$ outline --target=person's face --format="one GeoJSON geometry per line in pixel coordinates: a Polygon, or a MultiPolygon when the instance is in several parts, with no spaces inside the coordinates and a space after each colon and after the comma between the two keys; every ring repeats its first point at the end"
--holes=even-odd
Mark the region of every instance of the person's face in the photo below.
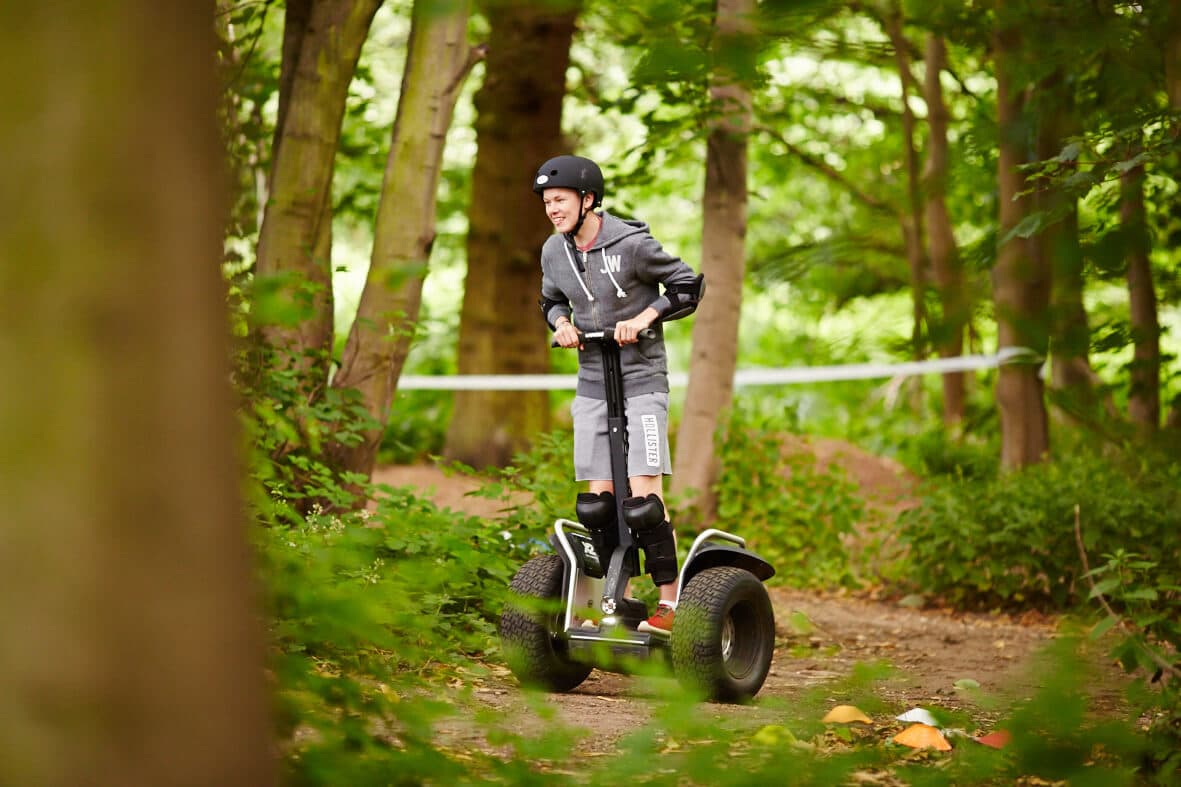
{"type": "MultiPolygon", "coordinates": [[[[558,232],[565,233],[572,231],[577,223],[580,214],[578,193],[574,190],[563,188],[552,188],[543,190],[543,202],[547,217],[551,220],[558,232]]],[[[587,203],[593,202],[593,195],[584,196],[582,202],[587,203]]]]}

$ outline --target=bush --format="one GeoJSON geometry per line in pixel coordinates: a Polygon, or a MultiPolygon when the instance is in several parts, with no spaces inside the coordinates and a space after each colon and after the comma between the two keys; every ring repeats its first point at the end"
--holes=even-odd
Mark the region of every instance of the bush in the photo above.
{"type": "Polygon", "coordinates": [[[1000,453],[999,436],[992,432],[990,439],[983,440],[971,435],[955,436],[943,423],[939,422],[920,431],[916,435],[899,436],[899,459],[917,473],[925,477],[944,476],[985,481],[995,479],[997,472],[997,458],[1000,453]]]}
{"type": "Polygon", "coordinates": [[[808,450],[792,450],[784,438],[786,425],[782,419],[752,417],[744,410],[736,407],[727,427],[725,442],[721,449],[722,475],[716,486],[718,526],[747,538],[751,547],[776,568],[776,581],[806,586],[834,586],[854,583],[846,542],[854,535],[854,525],[863,518],[864,508],[853,484],[838,466],[818,467],[814,455],[808,450]]]}
{"type": "Polygon", "coordinates": [[[386,490],[374,514],[312,515],[302,527],[270,526],[257,531],[271,632],[271,665],[277,681],[276,704],[290,782],[316,784],[380,783],[392,772],[425,780],[457,776],[457,765],[439,750],[432,731],[434,721],[455,711],[453,705],[436,698],[444,681],[461,676],[466,681],[486,670],[479,663],[497,653],[496,621],[518,561],[512,546],[494,523],[438,509],[405,490],[386,490]]]}
{"type": "Polygon", "coordinates": [[[378,462],[384,464],[408,464],[441,452],[445,442],[447,425],[450,421],[454,397],[447,392],[412,390],[397,393],[389,422],[384,429],[378,455],[378,462]]]}
{"type": "Polygon", "coordinates": [[[1166,463],[1141,464],[1106,456],[1080,443],[1060,452],[1053,461],[990,479],[955,477],[931,480],[921,505],[899,515],[899,537],[907,549],[891,572],[894,581],[907,590],[940,598],[956,606],[980,607],[1032,605],[1064,609],[1086,598],[1087,588],[1081,581],[1083,569],[1074,534],[1075,506],[1080,510],[1083,543],[1090,554],[1113,553],[1127,543],[1139,544],[1152,559],[1175,565],[1178,558],[1178,534],[1181,530],[1181,494],[1177,466],[1166,463]]]}
{"type": "MultiPolygon", "coordinates": [[[[514,456],[512,464],[506,468],[495,470],[493,479],[475,492],[477,496],[499,501],[503,504],[505,528],[516,542],[534,551],[545,543],[554,521],[558,516],[574,520],[576,496],[585,486],[574,481],[573,464],[573,433],[568,430],[556,430],[536,437],[532,449],[514,456]]],[[[470,468],[457,467],[470,472],[470,468]]]]}
{"type": "Polygon", "coordinates": [[[1158,783],[1172,783],[1181,778],[1181,574],[1176,559],[1165,564],[1122,548],[1103,556],[1103,562],[1088,575],[1092,583],[1090,595],[1105,615],[1092,627],[1092,637],[1098,638],[1114,628],[1118,635],[1110,654],[1130,674],[1137,674],[1146,680],[1141,684],[1134,685],[1131,700],[1141,719],[1148,719],[1145,731],[1148,751],[1142,764],[1145,771],[1158,776],[1158,783]]]}

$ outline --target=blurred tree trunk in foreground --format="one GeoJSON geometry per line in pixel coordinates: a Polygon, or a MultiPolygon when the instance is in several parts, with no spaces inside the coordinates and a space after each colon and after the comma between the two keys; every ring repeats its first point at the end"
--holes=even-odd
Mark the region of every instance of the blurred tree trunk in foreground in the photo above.
{"type": "Polygon", "coordinates": [[[6,4],[1,14],[3,72],[33,77],[11,81],[0,121],[0,141],[10,156],[3,202],[0,358],[9,384],[0,387],[0,490],[5,506],[0,533],[0,761],[6,785],[266,785],[275,781],[263,670],[263,644],[239,485],[223,284],[219,275],[225,183],[217,122],[212,1],[6,4]]]}
{"type": "MultiPolygon", "coordinates": [[[[929,254],[941,309],[941,317],[936,321],[928,320],[931,338],[941,357],[952,358],[963,354],[965,332],[971,315],[971,297],[964,284],[963,265],[959,255],[946,201],[949,161],[948,128],[949,117],[940,81],[947,59],[943,38],[935,34],[929,34],[926,41],[924,92],[930,137],[922,181],[925,203],[924,214],[927,230],[929,254]]],[[[949,426],[961,424],[964,416],[967,376],[964,371],[942,374],[942,407],[944,423],[949,426]]]]}
{"type": "MultiPolygon", "coordinates": [[[[473,172],[467,243],[467,268],[458,337],[458,373],[463,374],[544,374],[550,367],[549,333],[536,305],[540,290],[539,250],[551,228],[539,198],[531,190],[532,176],[543,161],[565,150],[561,135],[561,117],[570,47],[578,8],[566,2],[521,3],[491,0],[485,3],[492,26],[484,83],[475,98],[478,151],[473,172]]],[[[549,394],[545,391],[458,391],[442,455],[476,467],[503,466],[549,426],[549,394]]]]}
{"type": "Polygon", "coordinates": [[[1010,363],[1000,366],[996,389],[1001,421],[1001,467],[1008,470],[1043,461],[1049,452],[1048,422],[1044,399],[1044,386],[1038,372],[1047,348],[1047,322],[1050,276],[1032,252],[1030,241],[1013,232],[1029,212],[1030,197],[1017,197],[1025,188],[1025,178],[1019,167],[1026,163],[1025,108],[1024,90],[1017,80],[1023,43],[1016,11],[1004,0],[997,0],[997,28],[993,38],[993,54],[997,70],[998,170],[999,191],[998,248],[992,275],[999,348],[1024,347],[1038,354],[1035,362],[1010,363]]]}
{"type": "Polygon", "coordinates": [[[349,85],[380,0],[294,0],[288,3],[282,52],[278,122],[272,150],[268,198],[258,242],[256,272],[258,283],[256,297],[278,297],[290,305],[282,321],[260,327],[268,346],[292,357],[279,359],[284,364],[294,359],[302,369],[316,369],[308,388],[316,389],[326,379],[333,336],[333,311],[331,249],[331,195],[334,164],[349,85]]]}
{"type": "Polygon", "coordinates": [[[376,218],[370,266],[355,318],[333,386],[359,390],[366,409],[379,426],[366,431],[364,442],[354,446],[338,446],[338,468],[370,476],[400,375],[408,354],[419,315],[422,287],[435,234],[436,197],[444,147],[460,88],[482,51],[469,48],[466,34],[471,5],[466,1],[453,3],[445,10],[426,0],[415,1],[401,90],[376,218]]]}
{"type": "Polygon", "coordinates": [[[702,272],[706,277],[708,292],[696,314],[693,328],[688,390],[678,434],[671,491],[707,520],[713,518],[716,499],[714,488],[721,468],[713,447],[723,439],[718,432],[733,400],[733,380],[737,365],[738,333],[745,268],[745,245],[747,212],[747,145],[752,119],[749,83],[754,71],[754,48],[750,38],[755,10],[754,0],[717,0],[714,72],[710,92],[713,114],[710,120],[703,201],[702,272]]]}

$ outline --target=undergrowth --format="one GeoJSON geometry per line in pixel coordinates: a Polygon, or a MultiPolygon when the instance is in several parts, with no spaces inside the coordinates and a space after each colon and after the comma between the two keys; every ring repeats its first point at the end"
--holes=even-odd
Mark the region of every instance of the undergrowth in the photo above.
{"type": "MultiPolygon", "coordinates": [[[[504,684],[495,626],[511,576],[530,555],[542,550],[554,516],[569,515],[576,487],[569,477],[569,433],[550,434],[481,492],[504,503],[502,516],[488,520],[439,509],[408,489],[379,489],[333,471],[324,445],[360,433],[360,414],[347,396],[305,406],[295,391],[278,384],[244,413],[254,450],[250,476],[256,543],[267,608],[277,737],[287,783],[303,785],[546,783],[736,784],[795,783],[1008,784],[1031,778],[1070,783],[1169,783],[1178,776],[1176,682],[1150,683],[1154,669],[1167,679],[1176,667],[1178,604],[1175,538],[1176,476],[1146,470],[1117,479],[1099,459],[1078,457],[1017,477],[946,480],[902,523],[908,549],[895,581],[910,577],[916,588],[956,597],[961,603],[1101,598],[1110,621],[1093,626],[1094,636],[1115,643],[1114,657],[1145,676],[1132,700],[1144,720],[1142,728],[1094,715],[1087,702],[1090,679],[1072,638],[1063,637],[1040,670],[1042,688],[1033,696],[992,699],[986,723],[1012,732],[1014,745],[1000,752],[962,741],[950,754],[913,751],[889,742],[899,726],[876,686],[887,674],[871,666],[787,700],[770,696],[737,715],[687,701],[668,678],[645,683],[652,720],[619,741],[611,757],[577,758],[589,733],[558,721],[553,705],[527,692],[499,708],[477,699],[481,686],[504,684]],[[841,700],[861,704],[880,720],[864,729],[821,724],[822,711],[841,700]],[[1080,506],[1080,533],[1093,562],[1089,577],[1071,562],[1074,502],[1080,506]],[[345,503],[356,493],[376,501],[369,511],[326,512],[322,503],[345,503]]],[[[781,437],[791,425],[739,412],[731,419],[721,457],[728,470],[717,487],[720,516],[774,564],[788,584],[832,587],[856,579],[846,540],[865,512],[840,468],[817,466],[808,451],[785,451],[781,437]]]]}

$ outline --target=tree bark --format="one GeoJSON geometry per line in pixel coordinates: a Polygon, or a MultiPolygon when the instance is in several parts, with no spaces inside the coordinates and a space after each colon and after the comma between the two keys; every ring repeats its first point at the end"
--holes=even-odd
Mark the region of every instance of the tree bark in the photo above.
{"type": "MultiPolygon", "coordinates": [[[[499,2],[490,3],[491,38],[484,83],[476,97],[478,151],[474,169],[467,244],[467,270],[459,328],[458,365],[459,374],[532,374],[548,372],[550,362],[549,333],[537,307],[540,280],[538,251],[552,228],[528,180],[535,168],[563,149],[561,117],[569,52],[578,11],[575,6],[557,7],[550,3],[499,2]]],[[[443,456],[477,467],[504,466],[550,425],[549,392],[457,391],[443,456]]]]}
{"type": "MultiPolygon", "coordinates": [[[[999,348],[1026,347],[1042,358],[1048,349],[1046,318],[1048,310],[1050,276],[1032,252],[1028,241],[1017,235],[1004,240],[1029,212],[1029,197],[1017,197],[1025,188],[1025,179],[1019,167],[1026,162],[1023,89],[1015,83],[1014,75],[1021,53],[1021,41],[1016,24],[1002,17],[1012,13],[1004,0],[997,0],[998,26],[993,39],[997,79],[998,133],[999,236],[1001,240],[992,276],[999,348]]],[[[1002,431],[1001,468],[1010,470],[1042,461],[1048,456],[1049,435],[1043,383],[1038,373],[1039,363],[1011,363],[1001,366],[998,372],[997,395],[1002,431]]]]}
{"type": "Polygon", "coordinates": [[[0,229],[0,288],[0,361],[11,384],[0,386],[0,490],[5,506],[0,533],[0,752],[6,784],[268,785],[276,782],[264,673],[264,649],[241,499],[223,283],[219,275],[227,190],[218,127],[212,3],[133,0],[95,4],[49,1],[30,6],[7,4],[0,13],[0,63],[6,73],[38,76],[11,82],[0,122],[0,140],[9,152],[0,229]]]}
{"type": "Polygon", "coordinates": [[[397,384],[410,348],[420,308],[421,291],[435,234],[436,196],[445,141],[460,88],[481,52],[468,47],[466,31],[471,8],[468,2],[456,2],[444,12],[419,0],[414,5],[407,58],[374,231],[374,245],[366,281],[333,387],[359,390],[366,409],[380,426],[366,431],[361,445],[336,447],[339,468],[370,476],[397,384]]]}
{"type": "Polygon", "coordinates": [[[713,114],[710,120],[703,204],[702,269],[709,291],[697,311],[693,328],[688,387],[676,447],[672,491],[704,520],[713,519],[716,503],[715,487],[721,467],[713,447],[724,442],[723,419],[732,404],[744,276],[747,194],[747,143],[752,121],[751,98],[747,75],[727,66],[743,52],[750,52],[749,38],[755,6],[754,0],[717,0],[715,53],[720,64],[713,74],[710,95],[713,114]]]}
{"type": "Polygon", "coordinates": [[[1120,219],[1126,245],[1126,278],[1129,294],[1131,334],[1134,348],[1133,360],[1129,371],[1130,389],[1128,400],[1128,414],[1131,421],[1145,434],[1156,433],[1160,424],[1160,352],[1159,345],[1160,327],[1149,253],[1150,242],[1146,224],[1143,188],[1144,168],[1136,165],[1121,176],[1120,219]]]}
{"type": "Polygon", "coordinates": [[[1164,55],[1164,69],[1165,85],[1170,107],[1176,110],[1181,110],[1181,0],[1169,0],[1166,40],[1164,55]]]}
{"type": "Polygon", "coordinates": [[[914,87],[909,55],[910,45],[904,35],[902,13],[895,3],[884,24],[893,46],[895,63],[899,73],[902,108],[902,139],[907,181],[907,210],[902,217],[902,226],[912,290],[912,357],[919,361],[927,355],[924,334],[927,318],[925,304],[927,280],[927,261],[924,249],[923,203],[921,195],[919,161],[915,141],[915,117],[909,103],[909,97],[914,87]]]}
{"type": "Polygon", "coordinates": [[[325,381],[333,335],[333,312],[331,250],[331,196],[334,161],[348,91],[364,41],[381,0],[315,0],[305,21],[306,3],[297,0],[289,10],[284,38],[281,89],[289,85],[289,96],[280,96],[281,127],[277,129],[270,178],[270,191],[258,243],[256,278],[260,291],[274,286],[276,295],[289,305],[292,313],[280,322],[259,326],[264,342],[291,361],[325,381]]]}
{"type": "MultiPolygon", "coordinates": [[[[1045,267],[1052,271],[1051,310],[1051,382],[1053,387],[1066,395],[1066,405],[1069,412],[1087,411],[1094,402],[1093,394],[1097,378],[1089,363],[1090,335],[1088,316],[1084,304],[1084,261],[1079,236],[1077,197],[1047,184],[1037,190],[1036,206],[1050,218],[1050,223],[1032,240],[1034,253],[1045,267]]],[[[1040,86],[1041,97],[1036,140],[1036,157],[1042,161],[1049,161],[1060,154],[1068,138],[1079,132],[1071,86],[1059,70],[1043,80],[1040,86]]],[[[1077,169],[1076,161],[1061,162],[1065,171],[1077,169]]]]}
{"type": "Polygon", "coordinates": [[[276,158],[281,145],[282,139],[305,38],[308,38],[315,0],[286,0],[285,7],[283,40],[281,52],[278,100],[274,133],[271,149],[272,161],[276,158]]]}
{"type": "MultiPolygon", "coordinates": [[[[971,300],[965,287],[962,262],[959,256],[950,216],[946,204],[948,169],[948,113],[943,97],[940,78],[947,61],[945,43],[939,35],[929,34],[926,41],[924,93],[930,134],[927,158],[922,178],[929,252],[942,313],[937,325],[929,322],[931,337],[941,357],[956,357],[963,353],[965,331],[970,319],[971,300]]],[[[966,372],[953,372],[942,374],[943,418],[945,425],[954,426],[963,422],[966,394],[966,372]]]]}
{"type": "MultiPolygon", "coordinates": [[[[1181,0],[1170,0],[1169,5],[1164,58],[1165,84],[1170,106],[1173,110],[1181,110],[1181,0]]],[[[1172,406],[1166,420],[1166,428],[1173,430],[1181,430],[1181,396],[1174,398],[1172,406]]],[[[1181,133],[1181,129],[1175,129],[1175,133],[1181,133]]]]}

